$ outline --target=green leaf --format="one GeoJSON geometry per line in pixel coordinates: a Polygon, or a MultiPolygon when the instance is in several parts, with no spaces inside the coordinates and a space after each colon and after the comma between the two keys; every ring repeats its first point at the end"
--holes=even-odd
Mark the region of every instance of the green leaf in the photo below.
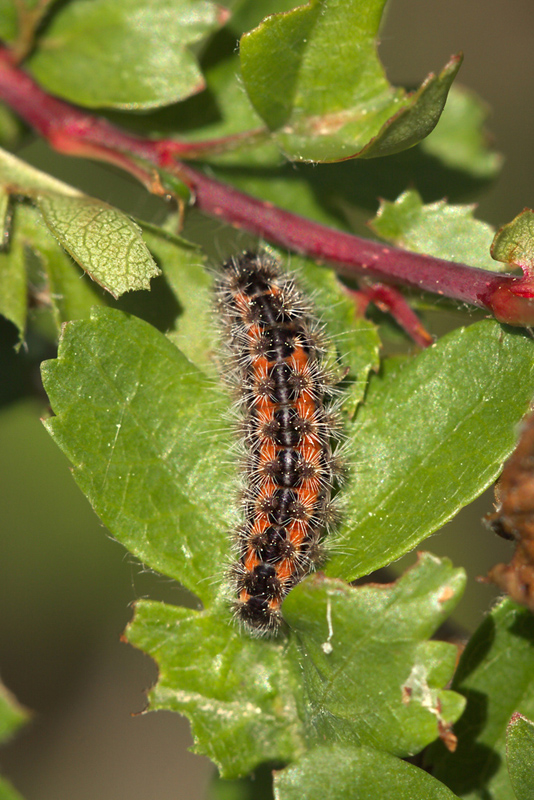
{"type": "Polygon", "coordinates": [[[530,209],[524,209],[513,221],[503,226],[496,234],[491,250],[492,255],[495,260],[524,269],[526,273],[531,274],[534,270],[534,211],[530,209]]]}
{"type": "Polygon", "coordinates": [[[452,59],[439,76],[429,76],[417,92],[411,95],[390,85],[377,55],[376,40],[385,0],[311,0],[306,4],[286,13],[272,15],[241,39],[240,54],[244,84],[253,105],[270,129],[282,150],[294,160],[331,161],[359,156],[367,158],[392,154],[417,144],[435,127],[445,103],[447,93],[460,65],[459,57],[452,59]]]}
{"type": "Polygon", "coordinates": [[[421,144],[425,152],[437,158],[448,167],[468,173],[477,178],[486,179],[494,177],[498,172],[502,164],[502,156],[491,147],[484,125],[489,114],[488,106],[473,92],[456,84],[451,87],[444,110],[436,127],[421,144]]]}
{"type": "Polygon", "coordinates": [[[14,240],[7,251],[0,251],[0,313],[9,320],[18,328],[20,342],[24,339],[26,325],[27,303],[26,270],[24,248],[20,241],[14,240]]]}
{"type": "Polygon", "coordinates": [[[497,477],[505,460],[516,444],[515,427],[529,407],[534,390],[534,344],[527,335],[516,329],[505,329],[493,321],[483,321],[467,328],[454,331],[404,365],[371,381],[366,401],[349,433],[352,448],[351,461],[357,465],[353,478],[343,494],[343,520],[332,559],[325,568],[328,575],[352,580],[387,564],[407,552],[440,527],[477,496],[497,477]]]}
{"type": "Polygon", "coordinates": [[[494,271],[499,271],[505,268],[495,264],[489,253],[494,232],[490,225],[474,218],[475,205],[449,205],[443,200],[424,206],[421,196],[414,189],[403,193],[395,202],[381,201],[380,208],[376,217],[370,224],[373,231],[383,238],[409,250],[494,271]]]}
{"type": "Polygon", "coordinates": [[[195,57],[189,48],[227,21],[228,11],[207,0],[120,0],[74,0],[59,9],[38,41],[38,47],[28,63],[36,79],[49,91],[72,102],[93,108],[101,106],[128,109],[148,109],[173,103],[201,91],[205,85],[195,57]]]}
{"type": "Polygon", "coordinates": [[[283,640],[257,640],[241,634],[216,604],[212,610],[197,611],[146,601],[137,604],[135,617],[127,632],[128,640],[157,660],[160,679],[149,695],[151,709],[167,709],[183,713],[191,720],[196,752],[210,756],[227,779],[245,774],[264,761],[292,761],[305,750],[304,718],[316,737],[334,735],[336,707],[344,702],[346,716],[337,730],[348,728],[348,715],[353,711],[362,740],[403,752],[419,749],[438,735],[438,724],[446,727],[461,714],[463,699],[439,688],[451,677],[457,648],[443,643],[422,641],[447,615],[463,585],[462,573],[428,555],[394,587],[352,589],[338,582],[315,578],[299,586],[285,601],[291,604],[288,620],[299,643],[299,651],[283,640]],[[327,614],[321,604],[321,584],[327,584],[329,592],[326,602],[332,606],[327,614]],[[315,670],[323,667],[320,693],[314,691],[315,670]],[[330,727],[320,725],[320,716],[331,717],[330,727]],[[302,697],[302,674],[308,698],[302,697]],[[372,613],[374,601],[381,614],[372,613]],[[325,641],[333,650],[326,655],[325,641]]]}
{"type": "Polygon", "coordinates": [[[287,644],[272,641],[254,640],[244,636],[226,620],[218,620],[211,614],[144,601],[137,604],[135,617],[127,631],[128,640],[155,659],[159,668],[159,681],[149,694],[151,709],[165,708],[185,714],[191,721],[195,752],[207,755],[217,764],[223,777],[232,778],[248,773],[263,761],[291,761],[304,750],[303,727],[297,715],[297,699],[300,693],[298,675],[283,656],[287,644]]]}
{"type": "Polygon", "coordinates": [[[234,495],[228,452],[232,442],[228,432],[221,430],[221,422],[229,400],[164,336],[147,323],[112,309],[95,309],[91,319],[70,323],[64,328],[57,359],[43,364],[43,381],[56,416],[44,424],[73,464],[73,476],[109,530],[146,564],[175,578],[206,602],[221,590],[213,576],[220,575],[220,564],[229,556],[229,531],[238,523],[229,501],[234,495]]]}
{"type": "Polygon", "coordinates": [[[340,581],[316,576],[307,579],[292,590],[283,604],[284,617],[297,637],[299,652],[299,666],[306,688],[308,736],[317,743],[342,741],[348,744],[365,745],[403,757],[413,755],[435,739],[459,717],[465,705],[463,697],[442,689],[453,675],[457,653],[456,647],[442,642],[426,641],[447,617],[460,598],[465,582],[464,570],[454,570],[447,558],[442,561],[425,553],[413,568],[392,585],[372,585],[352,587],[340,581]]]}
{"type": "Polygon", "coordinates": [[[464,798],[492,797],[501,800],[516,800],[505,759],[506,733],[509,720],[516,711],[530,718],[534,717],[534,618],[531,613],[506,599],[489,614],[467,645],[459,664],[452,688],[467,698],[466,711],[455,727],[458,738],[458,748],[455,754],[447,753],[441,745],[436,745],[429,751],[429,760],[433,765],[433,774],[464,798]]]}
{"type": "Polygon", "coordinates": [[[319,748],[308,753],[296,763],[274,775],[275,800],[361,800],[437,800],[454,800],[455,796],[443,785],[422,770],[385,753],[378,752],[365,747],[352,748],[339,745],[319,748]]]}
{"type": "Polygon", "coordinates": [[[37,196],[37,204],[49,229],[80,266],[100,285],[116,297],[128,291],[150,288],[150,279],[161,274],[143,240],[139,226],[123,213],[103,202],[89,197],[70,197],[59,194],[49,193],[37,196]]]}
{"type": "Polygon", "coordinates": [[[506,743],[508,769],[511,781],[517,800],[531,800],[534,796],[534,723],[520,714],[514,714],[507,729],[507,745],[506,743]]]}

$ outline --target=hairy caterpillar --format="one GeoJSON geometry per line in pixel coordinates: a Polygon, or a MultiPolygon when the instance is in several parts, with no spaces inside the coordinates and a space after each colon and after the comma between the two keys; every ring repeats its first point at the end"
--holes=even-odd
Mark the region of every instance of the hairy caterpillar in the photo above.
{"type": "Polygon", "coordinates": [[[237,560],[230,573],[234,588],[236,617],[255,633],[275,632],[281,622],[281,603],[291,588],[318,565],[321,559],[320,539],[334,516],[331,497],[340,469],[331,445],[337,426],[337,415],[328,403],[332,396],[332,380],[326,367],[323,330],[291,277],[282,272],[276,260],[266,253],[246,252],[223,263],[215,284],[216,306],[221,325],[226,360],[224,376],[237,396],[242,419],[240,427],[245,453],[244,461],[243,522],[236,533],[237,560]]]}

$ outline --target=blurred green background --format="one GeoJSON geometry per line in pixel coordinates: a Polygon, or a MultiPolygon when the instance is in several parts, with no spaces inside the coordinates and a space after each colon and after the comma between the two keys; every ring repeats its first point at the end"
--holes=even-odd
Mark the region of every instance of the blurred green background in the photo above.
{"type": "MultiPolygon", "coordinates": [[[[33,720],[1,753],[2,770],[28,800],[147,800],[195,800],[203,798],[213,770],[207,760],[186,752],[191,741],[186,720],[166,712],[136,716],[144,707],[144,691],[157,677],[154,663],[118,639],[131,615],[131,602],[146,596],[177,603],[183,600],[180,589],[168,579],[150,573],[108,535],[73,482],[67,462],[49,438],[38,418],[46,413],[46,398],[4,405],[0,417],[0,518],[2,522],[0,573],[0,671],[5,684],[34,714],[33,720]]],[[[392,0],[380,50],[392,83],[415,85],[431,70],[439,70],[452,53],[462,49],[466,55],[459,81],[478,92],[494,110],[488,124],[505,159],[502,175],[480,200],[479,216],[498,226],[514,217],[526,205],[534,206],[534,112],[534,20],[531,0],[443,0],[439,4],[412,0],[392,0]]],[[[497,595],[492,588],[474,581],[498,561],[510,559],[512,547],[486,530],[479,519],[492,508],[492,494],[488,492],[426,544],[428,549],[468,568],[468,588],[457,615],[466,629],[473,630],[497,595]]],[[[39,142],[24,147],[21,157],[138,216],[158,219],[162,207],[129,179],[94,164],[55,155],[39,142]]],[[[5,375],[13,355],[8,352],[0,366],[5,375]]],[[[38,355],[54,356],[44,348],[38,355]]],[[[0,389],[9,398],[9,386],[0,389]]],[[[38,342],[29,351],[39,352],[38,342]]],[[[33,378],[38,386],[37,366],[33,378]]]]}

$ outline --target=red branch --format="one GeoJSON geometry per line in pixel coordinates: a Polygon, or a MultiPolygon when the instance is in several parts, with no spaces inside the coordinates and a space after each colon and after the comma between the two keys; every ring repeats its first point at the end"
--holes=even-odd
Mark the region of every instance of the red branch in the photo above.
{"type": "MultiPolygon", "coordinates": [[[[355,236],[312,221],[250,196],[207,175],[182,161],[177,161],[177,156],[191,159],[227,146],[229,141],[221,139],[197,144],[165,139],[152,140],[138,137],[117,128],[107,121],[49,95],[40,88],[29,75],[14,65],[9,50],[0,48],[0,96],[29,124],[48,140],[56,150],[73,155],[96,158],[117,164],[147,183],[146,163],[173,174],[188,186],[199,209],[283,247],[331,264],[338,273],[354,278],[364,275],[389,283],[410,287],[487,309],[500,321],[515,325],[534,325],[534,284],[528,277],[496,273],[404,250],[355,236]]],[[[158,182],[152,178],[151,189],[158,191],[158,182]]]]}

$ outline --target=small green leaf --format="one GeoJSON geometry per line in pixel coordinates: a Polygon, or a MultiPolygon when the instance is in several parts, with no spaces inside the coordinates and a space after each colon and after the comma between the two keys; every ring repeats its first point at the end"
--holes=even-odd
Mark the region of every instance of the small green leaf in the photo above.
{"type": "Polygon", "coordinates": [[[506,745],[508,769],[511,781],[517,800],[531,800],[534,796],[534,723],[520,714],[514,714],[507,730],[507,741],[506,745]]]}
{"type": "Polygon", "coordinates": [[[444,200],[424,206],[421,196],[414,189],[403,193],[394,203],[382,200],[377,216],[370,224],[373,231],[383,238],[408,250],[495,271],[503,269],[490,256],[490,248],[494,232],[490,225],[474,218],[473,213],[475,205],[448,205],[444,200]]]}
{"type": "Polygon", "coordinates": [[[452,676],[456,661],[457,647],[441,642],[426,641],[447,617],[464,590],[465,576],[462,570],[454,570],[447,558],[442,561],[425,553],[416,565],[394,584],[352,587],[340,581],[316,576],[307,579],[292,590],[283,604],[284,617],[297,637],[299,649],[299,668],[303,676],[307,699],[308,736],[317,743],[343,741],[347,744],[365,745],[403,757],[413,755],[435,739],[459,717],[465,705],[463,698],[443,689],[452,676]]]}
{"type": "Polygon", "coordinates": [[[352,448],[351,461],[357,465],[353,478],[343,494],[343,521],[332,560],[326,566],[326,574],[352,580],[387,564],[407,552],[436,530],[482,492],[499,474],[502,464],[515,445],[515,427],[529,407],[534,390],[534,343],[522,331],[503,329],[497,322],[483,321],[467,328],[454,331],[398,369],[371,380],[365,403],[349,433],[352,448]]]}
{"type": "Polygon", "coordinates": [[[489,614],[469,642],[461,658],[452,686],[454,690],[463,694],[467,700],[467,709],[455,727],[458,738],[458,748],[454,754],[446,752],[440,744],[433,745],[429,753],[429,760],[433,767],[433,774],[461,796],[472,800],[483,797],[516,800],[506,763],[505,754],[507,725],[515,711],[529,718],[534,717],[534,616],[525,609],[520,608],[509,600],[505,600],[489,614]]]}
{"type": "Polygon", "coordinates": [[[27,303],[26,269],[24,248],[20,240],[14,239],[6,251],[0,251],[0,313],[14,324],[18,329],[20,342],[24,339],[26,325],[27,303]]]}
{"type": "Polygon", "coordinates": [[[287,643],[252,639],[243,635],[226,620],[218,620],[211,614],[149,602],[137,603],[135,617],[127,631],[128,640],[155,659],[159,668],[159,681],[149,694],[152,709],[164,708],[180,712],[190,718],[195,744],[195,752],[207,755],[218,765],[223,777],[234,778],[248,773],[264,761],[291,761],[304,750],[303,727],[297,715],[297,699],[300,692],[297,672],[292,672],[292,664],[283,658],[287,643]]]}
{"type": "Polygon", "coordinates": [[[176,102],[202,90],[205,84],[196,59],[189,47],[217,29],[228,17],[227,10],[206,0],[117,0],[75,0],[59,8],[39,40],[36,51],[29,61],[29,66],[36,79],[49,91],[72,102],[93,108],[102,106],[129,109],[148,109],[176,102]]]}
{"type": "Polygon", "coordinates": [[[389,84],[377,55],[376,40],[385,0],[311,0],[306,4],[286,13],[269,16],[256,29],[242,36],[240,51],[243,80],[252,104],[271,130],[283,151],[294,160],[331,161],[361,156],[368,158],[392,154],[412,146],[429,134],[436,124],[443,109],[448,91],[460,65],[460,58],[453,58],[439,76],[430,76],[415,94],[409,95],[389,84]]]}
{"type": "Polygon", "coordinates": [[[493,258],[508,265],[519,267],[529,274],[534,273],[534,211],[530,209],[524,209],[513,221],[503,226],[496,234],[491,250],[493,258]]]}
{"type": "Polygon", "coordinates": [[[205,602],[220,592],[220,564],[229,556],[229,531],[238,523],[231,502],[234,492],[228,454],[232,441],[228,431],[221,430],[221,422],[229,400],[163,335],[147,323],[112,309],[95,309],[91,319],[70,323],[64,328],[57,359],[43,364],[43,380],[56,416],[46,422],[47,429],[72,462],[75,479],[113,535],[150,566],[180,581],[205,602]]]}
{"type": "Polygon", "coordinates": [[[280,772],[276,772],[274,780],[275,800],[347,800],[453,800],[456,796],[444,785],[422,770],[393,756],[364,747],[346,747],[339,745],[318,748],[308,753],[296,763],[280,772]]]}
{"type": "Polygon", "coordinates": [[[49,229],[80,266],[100,285],[116,297],[128,291],[150,288],[150,279],[161,274],[143,240],[139,226],[123,213],[103,202],[89,197],[70,197],[59,194],[50,193],[38,195],[37,204],[49,229]]]}
{"type": "Polygon", "coordinates": [[[456,84],[451,87],[444,110],[435,129],[421,144],[425,152],[437,158],[448,167],[468,173],[477,178],[486,179],[494,177],[498,172],[502,164],[502,156],[491,147],[484,125],[489,113],[486,105],[474,92],[456,84]]]}

